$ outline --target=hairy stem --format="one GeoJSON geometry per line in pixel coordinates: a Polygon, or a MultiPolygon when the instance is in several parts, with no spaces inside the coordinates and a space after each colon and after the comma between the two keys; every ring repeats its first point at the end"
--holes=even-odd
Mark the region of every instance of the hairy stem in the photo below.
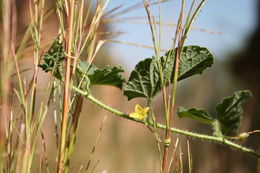
{"type": "MultiPolygon", "coordinates": [[[[251,149],[231,141],[223,137],[219,137],[202,134],[179,129],[172,127],[170,129],[171,132],[185,136],[195,138],[197,139],[210,141],[225,145],[249,154],[258,158],[260,158],[260,153],[258,153],[251,149]]],[[[155,125],[153,121],[148,121],[148,122],[130,117],[129,115],[124,113],[105,104],[98,100],[86,91],[83,91],[73,86],[72,85],[72,90],[84,96],[84,97],[98,106],[112,113],[117,116],[143,124],[147,126],[154,127],[156,126],[157,128],[165,130],[167,126],[157,123],[155,125]]]]}

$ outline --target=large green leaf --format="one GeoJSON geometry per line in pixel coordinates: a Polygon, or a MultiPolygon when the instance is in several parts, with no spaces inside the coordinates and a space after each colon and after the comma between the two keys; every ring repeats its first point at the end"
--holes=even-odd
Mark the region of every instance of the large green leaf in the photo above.
{"type": "MultiPolygon", "coordinates": [[[[128,97],[129,100],[139,97],[151,98],[155,96],[161,89],[161,81],[159,75],[158,60],[154,58],[147,58],[146,60],[140,61],[132,72],[130,76],[129,80],[126,85],[124,94],[128,97]]],[[[184,79],[193,75],[200,74],[207,68],[213,64],[213,57],[211,53],[205,48],[197,46],[187,46],[183,48],[183,50],[180,59],[179,67],[178,80],[184,79]]],[[[175,58],[175,49],[169,51],[163,56],[159,59],[161,64],[164,76],[164,82],[167,86],[168,84],[173,81],[174,74],[175,58]]]]}
{"type": "Polygon", "coordinates": [[[221,103],[216,106],[217,113],[215,117],[209,114],[205,111],[201,109],[191,108],[187,110],[187,109],[181,107],[178,109],[178,113],[179,117],[187,117],[192,118],[206,124],[213,126],[219,125],[221,127],[214,127],[214,129],[220,129],[221,133],[225,135],[232,135],[236,134],[236,132],[239,126],[242,114],[243,114],[243,109],[241,105],[243,101],[251,97],[252,95],[250,91],[246,90],[242,90],[240,91],[236,91],[233,96],[225,98],[221,103]],[[214,123],[217,121],[219,123],[214,123]]]}
{"type": "Polygon", "coordinates": [[[241,105],[243,102],[245,100],[251,97],[252,97],[252,95],[250,91],[246,90],[242,90],[240,91],[236,91],[233,96],[225,98],[223,101],[216,106],[217,116],[218,121],[221,123],[221,128],[223,133],[228,134],[235,134],[239,126],[241,118],[243,114],[243,109],[241,105]]]}
{"type": "Polygon", "coordinates": [[[196,46],[186,46],[188,47],[184,47],[182,52],[179,64],[179,71],[178,80],[181,80],[197,74],[202,74],[203,71],[209,67],[211,67],[213,63],[213,55],[209,52],[207,48],[196,46]]]}
{"type": "Polygon", "coordinates": [[[129,80],[126,85],[124,91],[125,89],[124,93],[128,98],[130,100],[134,98],[141,97],[152,98],[158,91],[160,87],[159,82],[159,75],[155,60],[154,58],[148,58],[138,63],[135,68],[132,72],[130,76],[129,80]]]}

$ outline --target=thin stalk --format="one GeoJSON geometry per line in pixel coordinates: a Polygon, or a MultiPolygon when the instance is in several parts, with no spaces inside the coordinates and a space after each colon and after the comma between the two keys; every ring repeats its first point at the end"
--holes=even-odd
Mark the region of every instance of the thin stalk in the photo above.
{"type": "MultiPolygon", "coordinates": [[[[25,124],[25,141],[26,141],[24,154],[23,157],[23,163],[22,168],[23,172],[30,172],[33,158],[35,150],[35,145],[37,136],[38,136],[34,128],[33,129],[34,121],[35,119],[35,124],[38,124],[38,121],[37,121],[40,116],[34,117],[35,113],[36,98],[37,82],[38,64],[40,55],[39,50],[40,52],[41,40],[41,33],[43,18],[43,11],[45,3],[45,0],[41,0],[43,1],[29,1],[30,9],[30,16],[32,21],[31,34],[32,38],[34,42],[34,70],[33,77],[30,83],[31,93],[30,95],[31,97],[29,104],[29,108],[28,112],[25,112],[26,117],[25,124]]],[[[28,92],[29,94],[29,89],[28,92]]]]}
{"type": "MultiPolygon", "coordinates": [[[[159,54],[160,57],[161,42],[162,32],[162,19],[161,15],[162,17],[161,12],[161,0],[158,0],[158,5],[159,11],[158,9],[159,15],[159,33],[158,46],[157,51],[159,54]]],[[[154,26],[156,26],[156,21],[154,21],[154,26]]]]}
{"type": "MultiPolygon", "coordinates": [[[[154,47],[154,49],[157,59],[157,63],[159,70],[160,77],[161,81],[162,91],[163,100],[165,113],[165,118],[167,129],[171,128],[170,127],[170,121],[168,109],[167,100],[166,94],[167,96],[166,90],[164,78],[164,75],[161,62],[160,59],[160,40],[158,40],[158,46],[157,44],[155,32],[155,26],[156,22],[151,22],[153,21],[150,13],[149,4],[148,0],[143,0],[144,5],[148,19],[150,28],[152,35],[152,39],[154,47]]],[[[164,145],[165,143],[163,158],[162,167],[163,173],[166,173],[167,169],[167,159],[165,158],[168,158],[168,150],[169,138],[170,135],[169,130],[166,130],[165,133],[165,138],[164,145]]],[[[160,27],[159,31],[161,31],[161,25],[158,27],[160,27]]],[[[159,39],[161,36],[159,32],[159,34],[159,39]]],[[[159,23],[161,21],[160,19],[159,23]]],[[[160,0],[159,3],[160,5],[160,0]]],[[[160,14],[159,15],[161,18],[160,14]]]]}
{"type": "Polygon", "coordinates": [[[152,35],[152,40],[154,47],[154,49],[156,57],[159,57],[159,54],[157,50],[158,46],[157,48],[157,43],[155,38],[154,23],[152,22],[152,18],[150,13],[149,4],[147,0],[143,0],[144,5],[148,19],[151,33],[152,35]]]}
{"type": "Polygon", "coordinates": [[[68,163],[65,168],[65,172],[68,171],[70,161],[70,157],[74,150],[77,137],[77,133],[79,125],[79,120],[82,109],[83,100],[83,96],[81,95],[76,95],[75,98],[76,96],[75,106],[71,122],[70,131],[70,132],[68,136],[68,150],[67,148],[68,163]]]}
{"type": "Polygon", "coordinates": [[[192,160],[192,155],[190,149],[191,151],[189,140],[187,140],[187,144],[188,158],[188,163],[189,173],[192,173],[192,165],[193,167],[192,160]]]}
{"type": "Polygon", "coordinates": [[[172,164],[173,163],[177,148],[179,142],[179,138],[177,138],[175,144],[174,149],[172,153],[172,155],[169,165],[167,173],[170,173],[171,168],[172,164]]]}
{"type": "MultiPolygon", "coordinates": [[[[108,39],[107,41],[106,39],[106,42],[111,43],[116,43],[123,44],[127,45],[140,47],[148,49],[153,49],[154,51],[154,46],[151,46],[137,43],[122,41],[116,40],[112,40],[108,39]]],[[[168,50],[164,49],[160,49],[161,52],[165,52],[168,50]]]]}
{"type": "Polygon", "coordinates": [[[179,172],[182,173],[183,173],[183,162],[182,153],[183,155],[181,148],[181,147],[180,145],[179,152],[179,158],[180,162],[179,163],[179,172]]]}
{"type": "Polygon", "coordinates": [[[99,129],[99,131],[96,138],[94,145],[90,154],[90,157],[87,164],[85,171],[85,173],[89,172],[89,168],[92,160],[93,160],[94,155],[97,145],[100,140],[101,135],[102,133],[103,127],[107,119],[107,116],[105,116],[103,120],[99,129]]]}
{"type": "Polygon", "coordinates": [[[0,161],[0,171],[3,171],[4,163],[4,157],[2,157],[2,156],[6,150],[5,145],[6,147],[6,135],[7,137],[6,131],[8,124],[10,111],[9,110],[9,104],[10,82],[10,78],[11,74],[10,73],[12,69],[12,64],[14,64],[10,61],[11,51],[11,46],[14,42],[13,34],[15,27],[16,24],[13,23],[13,19],[15,18],[15,15],[12,16],[12,11],[14,11],[14,1],[8,0],[3,0],[2,3],[2,30],[3,34],[1,39],[2,43],[2,49],[1,51],[2,55],[0,55],[1,59],[0,65],[1,67],[0,73],[1,77],[0,86],[0,97],[1,105],[0,110],[1,114],[0,119],[0,156],[1,154],[0,161]]]}
{"type": "Polygon", "coordinates": [[[183,48],[184,43],[191,28],[193,23],[195,20],[198,14],[206,2],[206,0],[202,0],[201,3],[200,3],[191,17],[191,18],[185,29],[185,32],[183,34],[182,45],[181,45],[183,48]]]}
{"type": "MultiPolygon", "coordinates": [[[[174,114],[175,101],[176,95],[177,85],[179,66],[179,61],[182,47],[179,47],[176,49],[175,58],[175,65],[174,74],[173,85],[171,95],[170,109],[168,112],[168,121],[166,121],[165,139],[164,146],[163,165],[163,173],[166,173],[168,169],[169,148],[171,144],[171,138],[170,127],[173,120],[174,114]]],[[[176,30],[175,40],[179,37],[179,33],[182,29],[182,22],[184,15],[184,6],[185,0],[182,0],[182,5],[179,19],[178,23],[177,32],[176,30]]],[[[180,36],[179,42],[181,41],[181,37],[180,36]]],[[[180,44],[178,45],[180,46],[180,44]]]]}
{"type": "MultiPolygon", "coordinates": [[[[159,134],[157,133],[157,129],[155,123],[153,127],[149,126],[147,126],[148,128],[153,134],[155,138],[157,143],[157,147],[159,156],[160,164],[161,166],[162,164],[162,156],[161,145],[160,147],[161,140],[159,134]]],[[[148,99],[147,102],[147,106],[150,107],[148,121],[150,121],[152,119],[153,122],[156,122],[156,119],[152,110],[151,109],[152,104],[151,103],[151,99],[148,99]]],[[[162,173],[162,167],[160,166],[160,173],[162,173]]]]}
{"type": "MultiPolygon", "coordinates": [[[[138,24],[145,24],[145,25],[149,24],[149,22],[140,20],[133,20],[135,18],[123,18],[117,19],[111,18],[113,19],[104,19],[103,23],[121,23],[138,24]],[[128,20],[129,19],[130,19],[132,20],[128,20]]],[[[191,29],[192,30],[203,32],[215,35],[221,35],[222,33],[216,30],[212,30],[205,28],[196,27],[192,26],[191,29]]],[[[162,27],[163,26],[172,27],[177,27],[177,24],[175,23],[161,22],[162,27]]],[[[157,25],[158,25],[161,23],[159,22],[154,23],[157,25]]]]}
{"type": "MultiPolygon", "coordinates": [[[[136,3],[138,4],[134,4],[133,6],[128,7],[116,12],[115,14],[111,14],[115,11],[117,11],[115,10],[119,8],[122,6],[115,7],[117,8],[112,9],[112,11],[110,11],[106,12],[105,16],[110,19],[111,18],[116,18],[116,17],[124,14],[131,11],[131,12],[138,9],[142,8],[143,3],[136,3]]],[[[151,0],[149,5],[152,6],[152,5],[156,5],[158,4],[158,0],[151,0]]],[[[168,1],[170,0],[160,0],[160,3],[163,3],[168,1]]]]}
{"type": "Polygon", "coordinates": [[[47,156],[47,151],[46,144],[43,132],[41,132],[41,136],[43,149],[43,156],[42,156],[44,160],[46,168],[46,172],[49,173],[50,173],[49,166],[49,164],[47,156]]]}
{"type": "Polygon", "coordinates": [[[15,166],[16,173],[20,173],[21,171],[22,162],[22,158],[23,152],[22,154],[23,150],[23,146],[24,144],[22,139],[24,138],[24,134],[25,134],[24,132],[25,126],[26,125],[22,124],[21,125],[18,135],[22,135],[20,136],[19,136],[21,140],[21,142],[17,142],[18,146],[17,144],[17,155],[16,168],[15,166]]]}
{"type": "Polygon", "coordinates": [[[64,89],[63,109],[62,117],[60,146],[58,162],[58,166],[57,171],[59,173],[63,173],[66,160],[66,155],[65,150],[66,146],[67,128],[68,110],[70,99],[70,89],[71,69],[70,70],[71,64],[71,60],[72,52],[73,28],[73,23],[75,4],[75,0],[71,0],[70,3],[69,7],[70,7],[68,19],[69,23],[68,36],[67,34],[66,45],[66,51],[67,55],[66,66],[65,84],[64,89]]]}
{"type": "MultiPolygon", "coordinates": [[[[95,14],[92,20],[91,24],[89,28],[90,28],[86,37],[83,42],[80,50],[78,54],[80,55],[84,49],[86,45],[91,39],[92,37],[93,39],[93,33],[94,35],[97,31],[97,28],[100,22],[100,21],[105,9],[107,6],[110,0],[106,0],[105,4],[103,1],[99,3],[97,8],[95,12],[95,14]]],[[[90,57],[92,57],[91,55],[90,57]]]]}

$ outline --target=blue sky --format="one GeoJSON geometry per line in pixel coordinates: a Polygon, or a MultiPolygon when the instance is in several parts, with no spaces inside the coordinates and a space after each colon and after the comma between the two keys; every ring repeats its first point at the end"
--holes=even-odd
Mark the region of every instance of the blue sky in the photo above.
{"type": "MultiPolygon", "coordinates": [[[[223,34],[215,35],[199,31],[191,31],[187,40],[186,45],[193,44],[207,47],[215,56],[218,59],[225,59],[225,55],[229,52],[240,48],[246,43],[244,42],[253,30],[255,23],[255,8],[256,0],[208,0],[199,15],[193,26],[221,32],[223,34]]],[[[151,50],[133,46],[110,43],[112,50],[112,54],[119,64],[130,70],[134,67],[137,62],[154,54],[153,50],[151,50]]],[[[125,32],[126,33],[114,39],[118,40],[148,45],[152,46],[150,29],[148,25],[142,24],[119,23],[111,25],[112,30],[125,32]]],[[[181,0],[172,0],[161,5],[163,22],[172,23],[176,23],[180,5],[181,0]]],[[[162,48],[169,49],[175,28],[171,27],[162,27],[162,48]]],[[[107,10],[114,8],[119,5],[123,5],[123,8],[142,2],[142,0],[111,0],[107,10]]],[[[128,17],[135,17],[146,16],[144,8],[139,8],[120,16],[117,18],[128,17]]],[[[151,9],[154,16],[158,16],[158,7],[154,5],[151,9]]],[[[191,0],[186,0],[186,7],[188,10],[191,0]]],[[[146,17],[145,19],[136,19],[136,20],[146,21],[146,17]]]]}

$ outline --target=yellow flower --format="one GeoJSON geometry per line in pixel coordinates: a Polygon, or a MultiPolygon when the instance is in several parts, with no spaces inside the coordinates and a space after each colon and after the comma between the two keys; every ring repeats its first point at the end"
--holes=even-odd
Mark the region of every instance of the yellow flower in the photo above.
{"type": "Polygon", "coordinates": [[[138,103],[135,107],[135,112],[129,114],[130,117],[143,120],[145,118],[148,116],[147,113],[149,109],[149,107],[142,108],[138,103]]]}

